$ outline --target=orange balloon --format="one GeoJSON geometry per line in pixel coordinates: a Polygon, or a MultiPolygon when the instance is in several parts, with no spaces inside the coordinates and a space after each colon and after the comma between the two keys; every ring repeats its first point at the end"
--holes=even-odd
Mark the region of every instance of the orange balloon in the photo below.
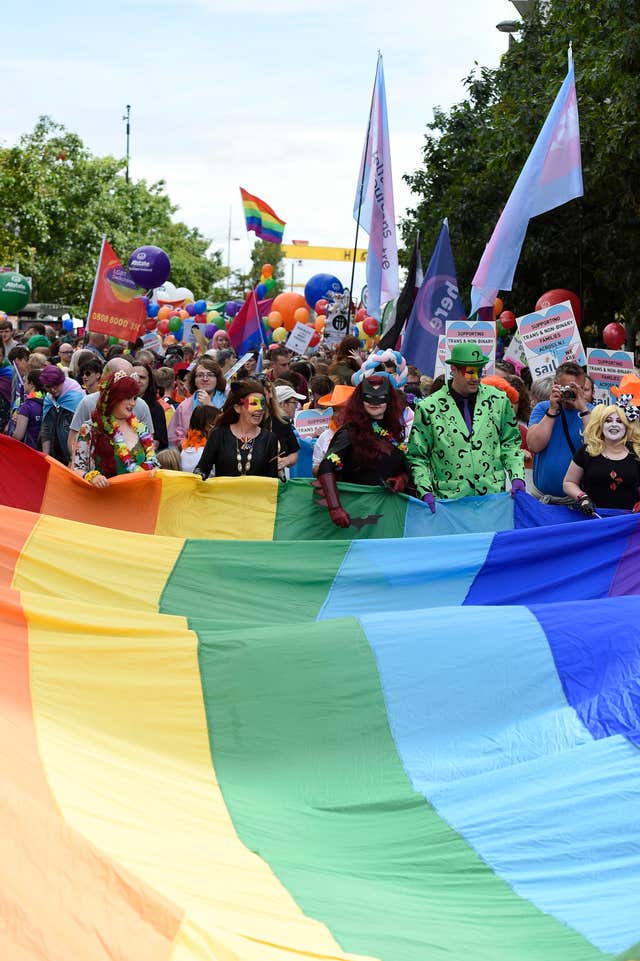
{"type": "Polygon", "coordinates": [[[183,320],[187,320],[190,316],[187,310],[183,309],[182,308],[179,312],[179,317],[183,320]]]}
{"type": "Polygon", "coordinates": [[[157,315],[159,320],[164,320],[170,317],[172,312],[172,308],[168,306],[162,306],[159,311],[157,315]]]}
{"type": "Polygon", "coordinates": [[[283,322],[282,314],[278,311],[272,310],[269,314],[267,318],[268,323],[271,328],[275,329],[282,326],[283,322]]]}
{"type": "Polygon", "coordinates": [[[493,309],[494,319],[497,319],[503,311],[504,306],[503,302],[501,298],[497,297],[494,302],[493,309]]]}
{"type": "Polygon", "coordinates": [[[294,317],[295,321],[304,324],[308,322],[310,316],[310,312],[308,308],[298,307],[294,313],[294,317]]]}
{"type": "Polygon", "coordinates": [[[262,276],[267,279],[271,278],[273,273],[273,267],[269,264],[265,264],[262,269],[262,276]]]}
{"type": "Polygon", "coordinates": [[[315,329],[318,333],[322,333],[324,331],[326,324],[326,317],[323,315],[319,315],[315,321],[315,329]]]}
{"type": "Polygon", "coordinates": [[[290,331],[295,327],[296,321],[294,316],[289,316],[284,319],[284,326],[285,330],[290,331]]]}
{"type": "Polygon", "coordinates": [[[308,306],[304,297],[300,294],[293,292],[283,292],[274,299],[272,307],[274,311],[278,311],[281,314],[286,326],[287,321],[292,322],[292,327],[295,323],[294,317],[295,311],[299,308],[304,308],[308,311],[308,306]]]}

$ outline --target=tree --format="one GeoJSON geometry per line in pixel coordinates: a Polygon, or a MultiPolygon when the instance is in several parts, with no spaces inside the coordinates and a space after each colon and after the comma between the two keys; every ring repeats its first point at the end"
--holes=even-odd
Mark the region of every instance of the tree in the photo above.
{"type": "Polygon", "coordinates": [[[520,41],[512,45],[495,71],[477,67],[465,81],[468,97],[449,111],[436,110],[425,137],[422,167],[406,177],[417,202],[402,225],[408,259],[416,227],[420,229],[426,246],[434,243],[443,217],[448,215],[460,286],[469,301],[470,283],[486,244],[566,73],[566,53],[570,39],[573,43],[581,132],[585,197],[531,220],[516,273],[513,292],[504,295],[505,304],[522,313],[532,308],[539,295],[549,288],[562,287],[578,291],[582,272],[583,313],[587,323],[600,329],[620,312],[633,328],[640,317],[636,294],[636,264],[640,251],[640,88],[636,80],[640,66],[640,10],[623,0],[555,0],[538,4],[524,22],[520,41]]]}
{"type": "Polygon", "coordinates": [[[34,301],[65,303],[85,312],[90,296],[102,237],[104,233],[125,263],[132,250],[143,244],[153,243],[167,251],[172,263],[172,277],[178,286],[188,286],[197,296],[206,297],[225,274],[220,251],[207,253],[210,242],[196,229],[173,219],[176,210],[166,193],[164,181],[149,185],[143,180],[127,184],[123,176],[124,162],[114,157],[92,157],[78,136],[43,116],[30,134],[23,135],[16,147],[0,149],[0,263],[10,265],[19,262],[21,272],[32,276],[34,301]]]}

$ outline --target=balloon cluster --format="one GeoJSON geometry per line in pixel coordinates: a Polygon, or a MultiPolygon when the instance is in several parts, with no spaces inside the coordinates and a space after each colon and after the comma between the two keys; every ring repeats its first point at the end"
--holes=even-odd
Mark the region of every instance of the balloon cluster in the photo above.
{"type": "Polygon", "coordinates": [[[258,300],[262,300],[271,296],[275,290],[275,281],[273,278],[273,268],[271,264],[266,264],[262,267],[260,279],[255,292],[258,300]]]}

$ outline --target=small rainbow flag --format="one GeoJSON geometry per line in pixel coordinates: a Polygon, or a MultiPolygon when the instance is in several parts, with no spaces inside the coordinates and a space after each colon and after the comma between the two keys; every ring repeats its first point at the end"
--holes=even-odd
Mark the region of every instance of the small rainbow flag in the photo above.
{"type": "Polygon", "coordinates": [[[257,197],[240,188],[246,223],[247,231],[254,231],[257,237],[271,243],[281,243],[283,237],[285,222],[278,217],[270,206],[257,197]]]}

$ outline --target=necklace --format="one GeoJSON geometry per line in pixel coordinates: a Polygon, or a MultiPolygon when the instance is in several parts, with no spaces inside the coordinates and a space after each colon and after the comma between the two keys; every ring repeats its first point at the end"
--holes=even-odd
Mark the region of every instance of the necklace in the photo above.
{"type": "Polygon", "coordinates": [[[256,438],[251,438],[244,436],[236,438],[237,451],[236,449],[238,472],[239,475],[247,475],[250,470],[252,458],[254,442],[256,438]],[[243,465],[242,451],[246,451],[246,459],[243,465]]]}

